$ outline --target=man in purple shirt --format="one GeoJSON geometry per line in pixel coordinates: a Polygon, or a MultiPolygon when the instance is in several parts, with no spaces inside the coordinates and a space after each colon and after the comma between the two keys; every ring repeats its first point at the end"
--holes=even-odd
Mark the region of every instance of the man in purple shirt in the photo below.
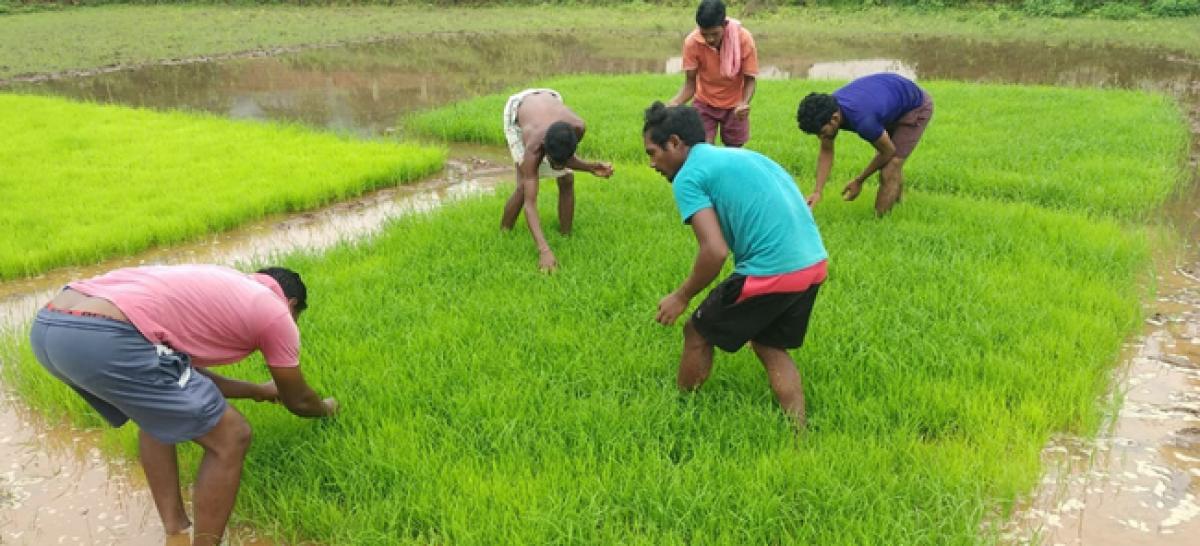
{"type": "Polygon", "coordinates": [[[819,202],[833,164],[835,139],[840,128],[853,131],[876,148],[876,155],[863,171],[849,182],[841,193],[848,202],[857,198],[866,179],[876,172],[880,172],[880,186],[875,203],[876,215],[885,215],[901,197],[903,180],[902,169],[905,162],[917,145],[933,114],[933,104],[930,95],[907,78],[893,73],[881,73],[863,77],[853,81],[831,94],[811,93],[800,102],[797,113],[797,121],[801,131],[820,137],[820,151],[817,163],[815,188],[807,200],[810,207],[819,202]]]}

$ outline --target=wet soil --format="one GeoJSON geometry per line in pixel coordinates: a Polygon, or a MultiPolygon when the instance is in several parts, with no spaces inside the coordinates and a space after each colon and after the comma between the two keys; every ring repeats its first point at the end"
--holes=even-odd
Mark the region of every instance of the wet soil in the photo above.
{"type": "MultiPolygon", "coordinates": [[[[89,73],[59,74],[0,81],[0,89],[138,106],[203,111],[234,118],[296,121],[341,132],[378,136],[393,133],[402,114],[560,74],[678,72],[681,32],[634,36],[545,33],[533,36],[449,34],[275,51],[255,51],[221,57],[172,60],[136,67],[108,67],[89,73]]],[[[1041,486],[1003,528],[1005,542],[1058,544],[1193,543],[1200,534],[1197,495],[1200,483],[1200,253],[1194,247],[1197,233],[1188,233],[1188,251],[1162,261],[1158,301],[1149,302],[1147,330],[1131,344],[1113,384],[1125,404],[1097,440],[1057,437],[1044,451],[1047,474],[1041,486]]],[[[901,36],[815,41],[793,36],[756,34],[763,78],[851,78],[885,69],[917,78],[1161,90],[1175,95],[1189,112],[1194,133],[1200,134],[1200,60],[1170,51],[1083,47],[901,36]]],[[[0,401],[0,461],[12,461],[0,470],[0,544],[84,543],[145,544],[162,542],[161,528],[134,465],[103,462],[89,433],[42,425],[10,397],[0,401]]],[[[444,177],[411,188],[387,190],[316,212],[272,219],[204,241],[85,268],[67,268],[36,278],[0,284],[0,328],[22,323],[53,290],[68,280],[124,265],[190,261],[234,264],[298,248],[322,248],[341,240],[368,236],[395,213],[427,209],[448,198],[485,190],[510,170],[502,152],[457,152],[444,177]]],[[[1200,223],[1200,198],[1191,194],[1178,200],[1169,220],[1186,230],[1200,223]]],[[[234,542],[255,540],[245,531],[234,533],[234,542]]]]}
{"type": "MultiPolygon", "coordinates": [[[[98,432],[45,424],[12,394],[0,389],[0,478],[0,544],[101,544],[124,545],[187,544],[185,536],[166,539],[137,462],[101,458],[98,432]]],[[[138,255],[91,266],[57,270],[35,278],[0,284],[0,332],[22,328],[28,319],[63,283],[127,265],[198,262],[228,264],[261,263],[269,257],[294,250],[318,251],[343,242],[362,242],[380,231],[389,221],[402,215],[429,212],[447,202],[492,191],[501,178],[510,177],[513,168],[491,150],[455,147],[443,173],[415,184],[379,190],[356,199],[309,212],[268,219],[192,244],[150,251],[138,255]]],[[[230,530],[230,544],[271,544],[246,527],[230,530]]]]}
{"type": "MultiPolygon", "coordinates": [[[[441,34],[290,51],[277,55],[237,57],[217,62],[181,62],[176,60],[82,77],[49,78],[38,81],[0,80],[0,90],[61,95],[66,97],[147,107],[198,110],[235,118],[297,121],[338,131],[375,135],[390,132],[402,114],[482,94],[502,91],[555,75],[579,73],[634,73],[678,71],[682,32],[622,36],[618,34],[541,33],[534,35],[490,34],[441,34]]],[[[923,79],[951,79],[986,82],[1156,89],[1194,98],[1200,94],[1200,61],[1170,51],[1062,46],[1049,47],[1039,44],[898,36],[816,41],[788,35],[758,34],[761,76],[779,78],[850,78],[887,68],[923,79]]]]}

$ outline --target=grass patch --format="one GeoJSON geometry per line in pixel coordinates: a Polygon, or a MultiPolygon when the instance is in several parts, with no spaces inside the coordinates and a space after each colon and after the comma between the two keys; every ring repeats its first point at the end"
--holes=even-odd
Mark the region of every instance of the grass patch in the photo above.
{"type": "Polygon", "coordinates": [[[306,209],[376,188],[414,179],[440,169],[445,157],[445,150],[381,142],[357,141],[293,125],[234,122],[214,117],[178,112],[169,113],[71,102],[60,99],[0,94],[0,193],[0,280],[33,275],[57,266],[90,263],[160,245],[192,239],[274,213],[306,209]]]}
{"type": "MultiPolygon", "coordinates": [[[[569,6],[508,6],[481,8],[406,6],[298,6],[274,5],[248,6],[206,5],[109,6],[0,16],[0,78],[33,73],[52,72],[283,47],[442,32],[497,32],[520,20],[521,31],[593,30],[608,33],[615,27],[635,32],[677,32],[681,37],[693,24],[694,8],[635,4],[609,7],[569,6]],[[46,40],[45,36],[70,36],[69,40],[46,40]]],[[[1009,10],[950,9],[932,10],[879,7],[862,10],[811,8],[783,8],[746,14],[735,11],[758,35],[797,35],[833,39],[870,39],[885,35],[1031,41],[1045,43],[1169,48],[1200,55],[1200,17],[1127,21],[1027,17],[1009,10]]]]}
{"type": "MultiPolygon", "coordinates": [[[[934,97],[935,111],[930,127],[905,170],[907,186],[924,190],[1025,202],[1128,219],[1146,218],[1161,206],[1182,180],[1190,134],[1177,105],[1167,96],[1136,91],[1093,90],[945,82],[921,82],[934,97]]],[[[643,109],[653,101],[669,98],[680,86],[680,76],[633,75],[629,76],[571,76],[538,83],[562,91],[567,103],[588,122],[588,134],[580,148],[585,155],[635,162],[646,161],[639,136],[643,109]]],[[[791,80],[761,82],[753,104],[750,147],[763,152],[794,172],[804,192],[811,192],[819,141],[797,130],[794,113],[799,100],[811,91],[831,92],[844,82],[791,80]]],[[[502,93],[473,99],[409,117],[404,124],[411,133],[442,139],[503,145],[504,137],[497,120],[508,94],[502,93]]],[[[846,131],[837,138],[837,156],[827,193],[833,196],[871,160],[873,147],[846,131]]]]}
{"type": "MultiPolygon", "coordinates": [[[[1053,431],[1093,433],[1099,421],[1098,400],[1123,341],[1139,325],[1143,278],[1158,232],[1135,224],[1177,183],[1184,152],[1172,139],[1180,120],[1171,103],[1155,95],[933,83],[938,110],[903,204],[884,220],[872,219],[873,185],[854,204],[828,199],[816,211],[832,264],[805,347],[795,353],[805,379],[810,432],[795,439],[751,351],[718,356],[713,379],[695,396],[679,396],[674,386],[681,330],[654,324],[655,303],[686,275],[696,248],[690,231],[679,223],[667,183],[645,167],[637,138],[642,106],[676,89],[678,78],[632,77],[552,80],[591,125],[582,153],[622,159],[612,180],[579,179],[575,235],[560,237],[551,213],[542,217],[563,269],[549,277],[535,271],[526,230],[498,234],[495,226],[507,192],[451,205],[435,214],[403,218],[372,241],[284,260],[309,282],[311,309],[303,318],[305,375],[322,391],[340,398],[345,412],[332,422],[303,421],[272,405],[237,403],[257,430],[235,516],[290,542],[453,544],[627,543],[875,543],[977,543],[982,521],[1008,509],[1039,477],[1039,451],[1053,431]],[[1104,188],[1134,201],[1127,209],[1092,199],[1083,182],[1084,156],[1103,162],[1109,154],[1143,167],[1115,173],[1104,188]],[[985,161],[989,143],[1041,160],[1075,157],[1055,165],[1022,165],[1016,184],[998,183],[1004,170],[985,161]],[[1127,111],[1163,122],[1139,124],[1140,144],[1123,146],[1127,111]],[[1013,132],[1013,126],[1047,131],[1043,150],[1013,132]],[[1038,176],[1059,182],[1061,196],[1043,187],[1038,176]],[[1114,113],[1095,134],[1096,112],[1114,113]],[[1059,144],[1068,137],[1081,139],[1080,151],[1059,144]]],[[[833,82],[763,82],[751,140],[798,172],[810,172],[817,144],[796,131],[788,111],[802,92],[833,82]]],[[[45,412],[94,427],[100,423],[75,395],[40,369],[21,338],[8,337],[0,350],[4,380],[45,412]]],[[[443,137],[497,143],[500,96],[491,96],[409,119],[411,130],[448,126],[443,137]]],[[[868,148],[843,136],[837,169],[859,168],[868,148]]],[[[111,448],[133,455],[136,429],[107,432],[111,448]]],[[[268,377],[260,360],[225,370],[258,381],[268,377]]],[[[554,210],[553,185],[541,195],[543,212],[554,210]]],[[[193,470],[199,452],[188,447],[183,468],[193,470]]]]}
{"type": "MultiPolygon", "coordinates": [[[[1039,450],[1052,430],[1089,431],[1097,425],[1095,401],[1125,335],[1137,325],[1139,292],[1131,287],[1148,260],[1143,232],[1115,223],[1030,206],[913,192],[887,221],[871,220],[870,188],[859,202],[822,206],[819,220],[831,255],[831,279],[820,297],[807,347],[796,353],[808,388],[810,433],[798,442],[775,404],[760,365],[749,351],[719,356],[713,378],[697,396],[679,397],[673,383],[681,331],[653,323],[655,303],[685,275],[695,250],[690,231],[678,222],[667,183],[645,167],[624,164],[612,181],[580,179],[576,234],[567,239],[547,230],[564,268],[546,277],[530,266],[528,236],[520,229],[506,236],[495,229],[504,194],[453,205],[433,215],[403,219],[372,243],[287,260],[310,282],[312,308],[303,318],[305,374],[323,391],[341,397],[345,412],[333,422],[302,421],[271,405],[239,404],[257,430],[236,515],[291,541],[303,538],[333,543],[870,543],[885,535],[891,544],[966,543],[976,541],[980,520],[1036,481],[1039,450]]],[[[5,380],[41,409],[98,424],[75,396],[41,371],[25,348],[12,356],[5,380]]],[[[107,438],[132,456],[137,434],[129,427],[107,438]]],[[[266,379],[258,360],[232,368],[243,377],[266,379]]],[[[191,469],[198,453],[188,448],[186,467],[191,469]]],[[[552,210],[554,195],[546,195],[542,210],[552,210]]]]}

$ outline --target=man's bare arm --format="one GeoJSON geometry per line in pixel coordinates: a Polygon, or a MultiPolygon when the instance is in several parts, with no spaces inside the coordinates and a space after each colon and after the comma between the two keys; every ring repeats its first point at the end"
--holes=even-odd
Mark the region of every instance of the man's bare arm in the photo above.
{"type": "Polygon", "coordinates": [[[834,138],[829,138],[819,137],[820,149],[817,161],[814,190],[809,196],[807,200],[810,207],[814,205],[821,200],[823,190],[828,180],[834,161],[835,156],[834,147],[834,138]]]}
{"type": "Polygon", "coordinates": [[[527,151],[518,168],[518,178],[517,183],[522,187],[523,201],[523,209],[527,224],[539,254],[539,268],[543,270],[554,270],[557,266],[557,261],[544,235],[537,210],[537,196],[539,183],[538,170],[542,157],[531,153],[527,151]]]}
{"type": "Polygon", "coordinates": [[[888,133],[885,130],[880,137],[872,143],[877,152],[875,156],[872,160],[859,176],[854,179],[854,181],[861,184],[869,177],[888,163],[895,155],[895,147],[888,133]]]}
{"type": "Polygon", "coordinates": [[[607,178],[612,175],[613,171],[611,163],[603,162],[591,162],[583,160],[577,156],[573,156],[566,162],[566,167],[575,170],[588,172],[598,177],[607,178]]]}
{"type": "Polygon", "coordinates": [[[667,106],[673,106],[683,104],[691,100],[695,94],[696,86],[696,69],[685,71],[686,77],[684,83],[680,89],[674,97],[668,101],[667,106]]]}
{"type": "Polygon", "coordinates": [[[744,75],[743,95],[739,104],[735,105],[734,114],[740,117],[744,117],[749,115],[751,100],[756,90],[756,76],[744,75]]]}
{"type": "Polygon", "coordinates": [[[303,377],[300,367],[269,367],[270,372],[277,387],[280,400],[291,413],[303,417],[322,417],[334,414],[338,408],[337,402],[332,398],[321,399],[319,395],[309,386],[303,377]]]}
{"type": "Polygon", "coordinates": [[[698,243],[698,250],[691,274],[685,280],[676,290],[662,299],[659,304],[659,310],[656,320],[663,325],[671,325],[686,308],[691,299],[713,281],[719,275],[729,252],[727,244],[722,233],[716,212],[711,208],[706,208],[692,215],[691,224],[698,243]]]}
{"type": "Polygon", "coordinates": [[[226,399],[252,399],[260,401],[273,401],[276,397],[276,392],[273,383],[261,384],[228,378],[202,367],[193,367],[195,371],[211,379],[226,399]]]}

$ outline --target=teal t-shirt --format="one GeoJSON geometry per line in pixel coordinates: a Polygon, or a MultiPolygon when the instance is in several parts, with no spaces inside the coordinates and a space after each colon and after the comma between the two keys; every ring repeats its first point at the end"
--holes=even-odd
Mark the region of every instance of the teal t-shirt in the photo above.
{"type": "Polygon", "coordinates": [[[789,273],[815,264],[828,257],[810,210],[792,178],[781,166],[759,153],[737,148],[720,148],[704,143],[693,146],[673,182],[673,193],[684,223],[689,223],[693,215],[706,208],[714,208],[724,237],[734,256],[735,272],[749,276],[768,276],[789,273]]]}

